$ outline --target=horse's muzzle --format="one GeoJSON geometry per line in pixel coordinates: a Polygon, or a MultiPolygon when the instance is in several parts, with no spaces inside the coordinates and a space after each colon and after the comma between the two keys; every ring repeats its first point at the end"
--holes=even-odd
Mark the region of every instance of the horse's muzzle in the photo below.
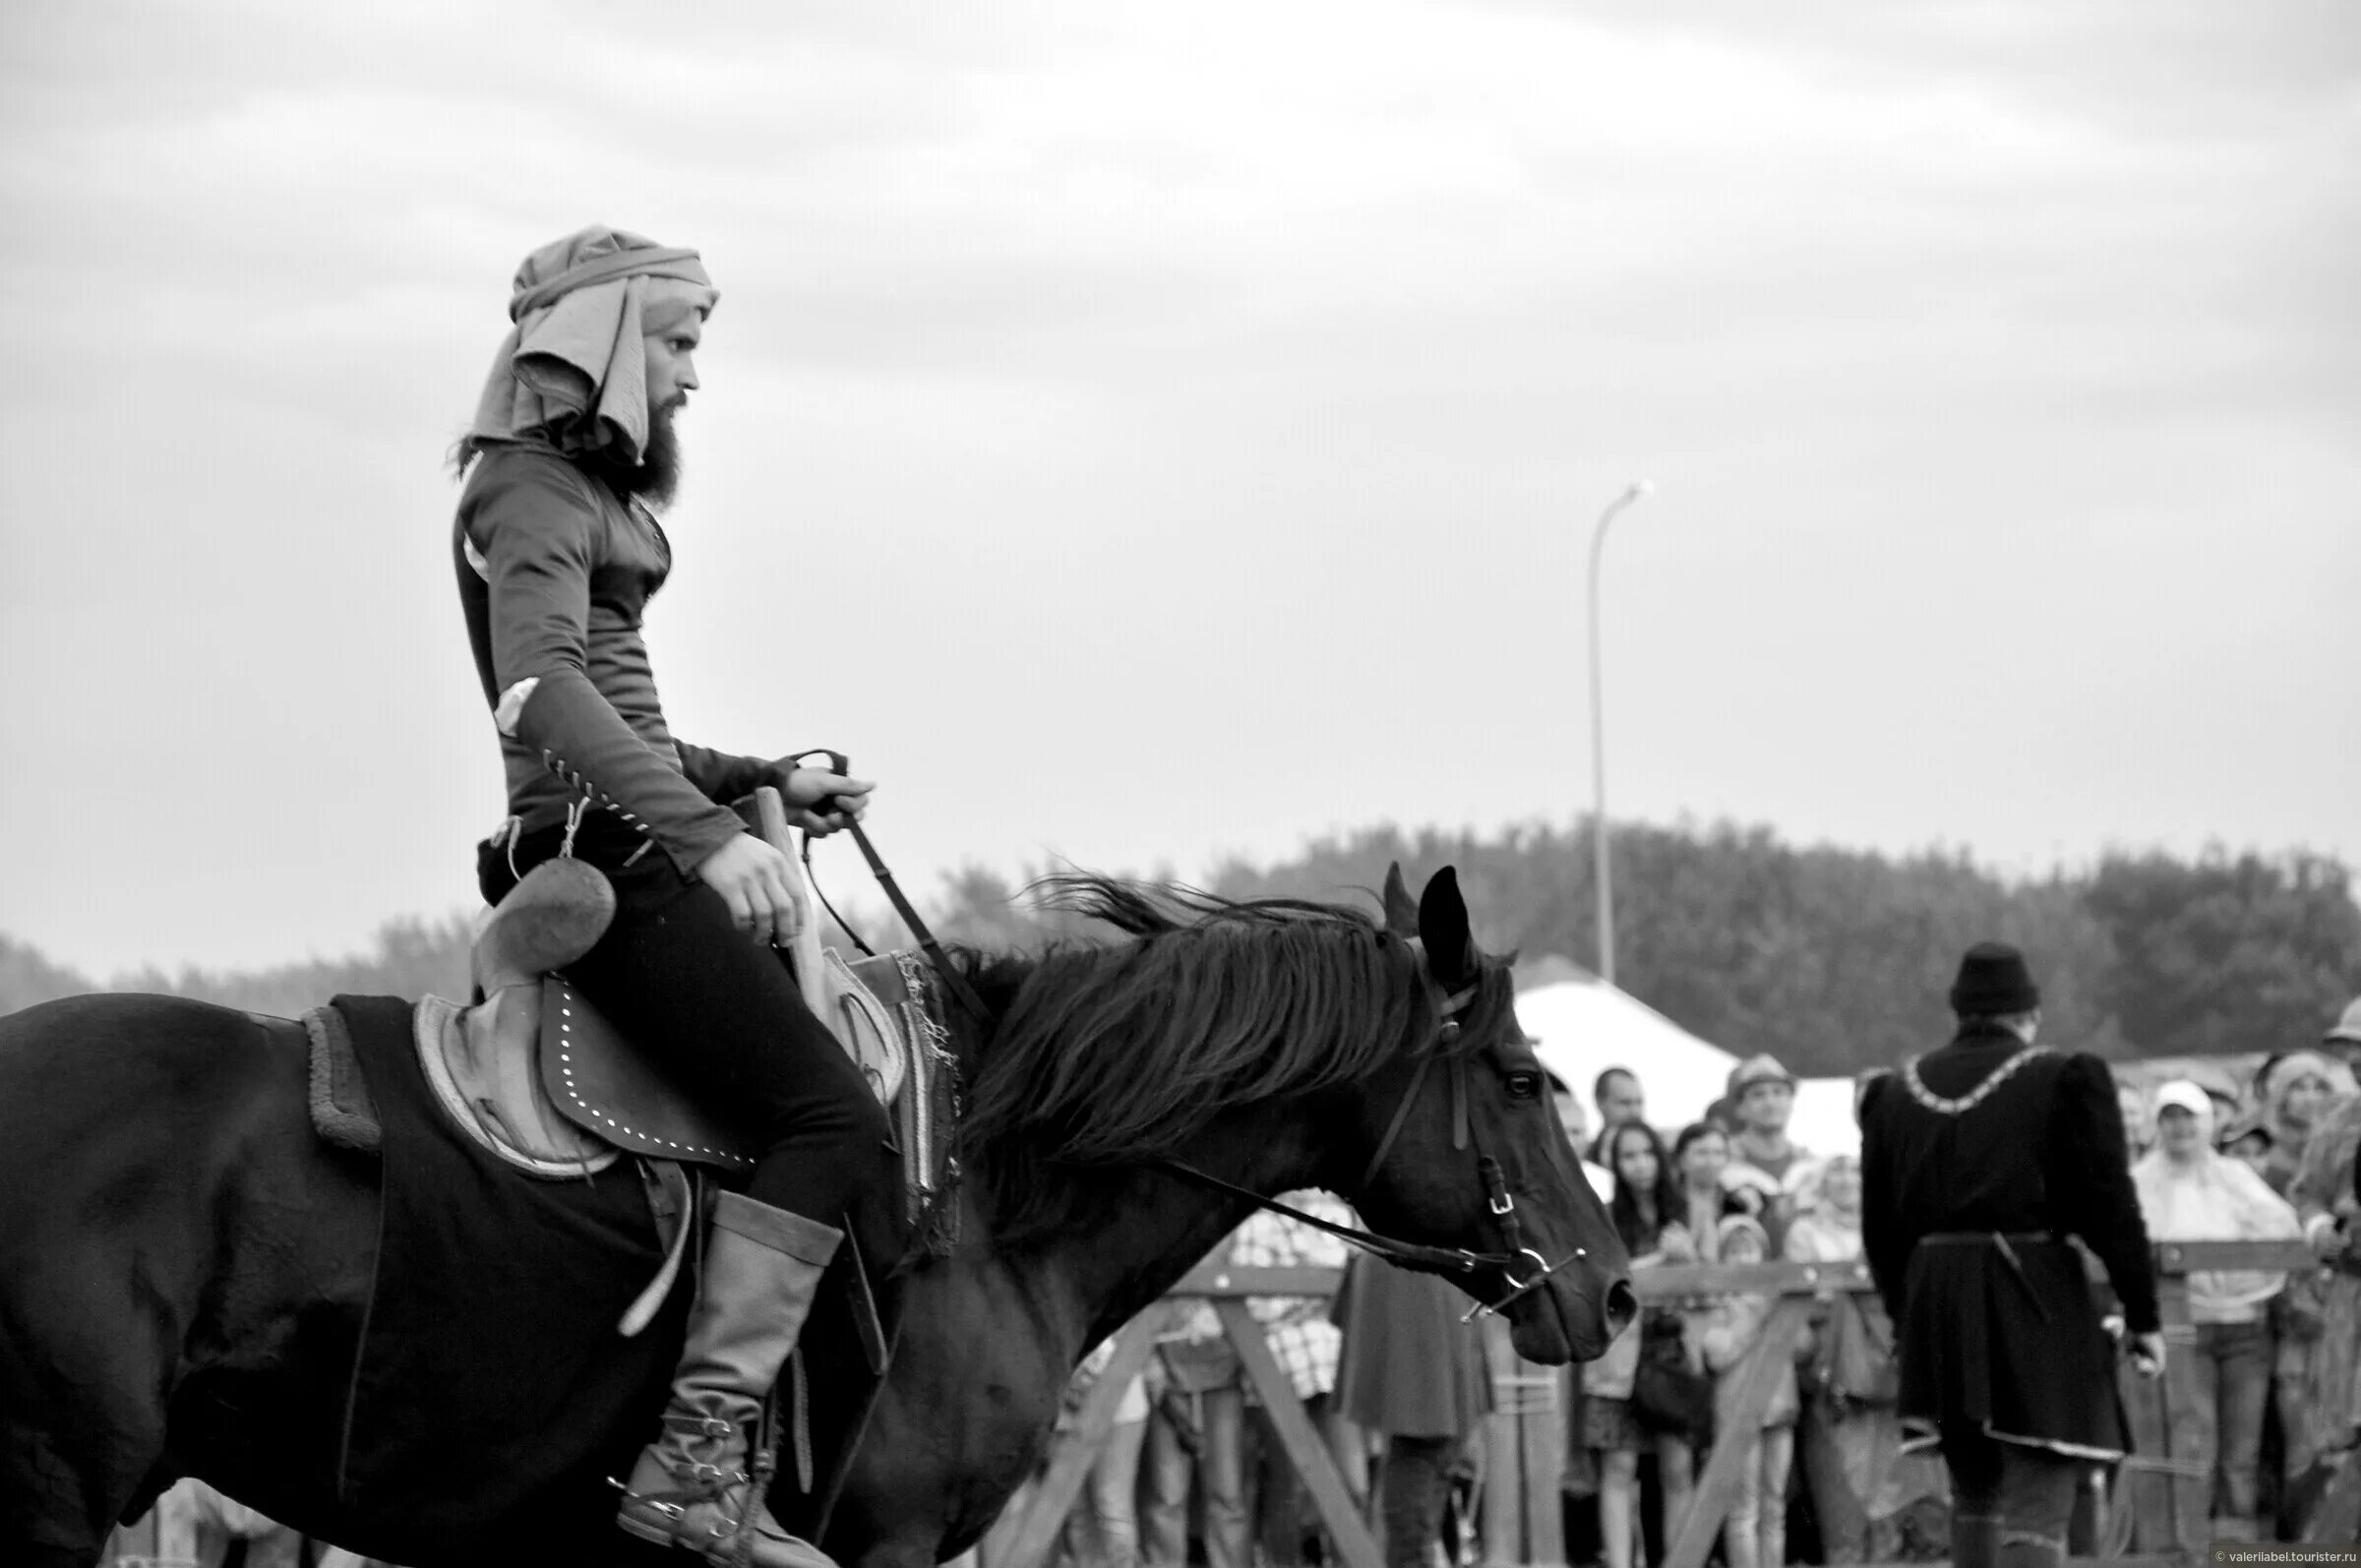
{"type": "Polygon", "coordinates": [[[1627,1276],[1619,1270],[1610,1276],[1587,1269],[1578,1273],[1570,1271],[1554,1276],[1546,1289],[1537,1291],[1510,1307],[1511,1340],[1519,1356],[1544,1365],[1597,1359],[1638,1315],[1638,1297],[1627,1276]]]}

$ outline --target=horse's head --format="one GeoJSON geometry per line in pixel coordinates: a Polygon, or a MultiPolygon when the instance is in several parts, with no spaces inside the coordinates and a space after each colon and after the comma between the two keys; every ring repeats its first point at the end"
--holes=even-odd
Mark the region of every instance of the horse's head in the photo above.
{"type": "Polygon", "coordinates": [[[1544,1068],[1516,1023],[1508,966],[1478,951],[1453,869],[1437,872],[1414,905],[1397,865],[1388,872],[1383,897],[1387,930],[1410,945],[1430,1002],[1408,1050],[1366,1080],[1358,1113],[1364,1168],[1351,1190],[1363,1221],[1383,1234],[1511,1260],[1445,1274],[1477,1301],[1500,1304],[1520,1356],[1545,1363],[1598,1357],[1638,1311],[1624,1250],[1554,1113],[1544,1068]]]}

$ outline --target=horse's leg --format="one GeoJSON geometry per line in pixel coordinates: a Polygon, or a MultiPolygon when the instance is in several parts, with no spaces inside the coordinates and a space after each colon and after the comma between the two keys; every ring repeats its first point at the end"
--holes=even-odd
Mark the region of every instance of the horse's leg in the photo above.
{"type": "Polygon", "coordinates": [[[59,1302],[55,1313],[10,1314],[8,1342],[0,1344],[0,1362],[9,1368],[0,1388],[0,1557],[42,1568],[96,1564],[113,1528],[143,1493],[151,1496],[164,1441],[164,1419],[152,1324],[136,1311],[110,1311],[86,1297],[82,1302],[59,1302]],[[61,1351],[61,1360],[51,1362],[17,1354],[18,1330],[61,1351]],[[97,1308],[77,1314],[77,1304],[97,1308]]]}
{"type": "Polygon", "coordinates": [[[965,1257],[923,1267],[905,1281],[903,1329],[892,1366],[821,1544],[849,1568],[925,1568],[979,1538],[1036,1464],[1053,1426],[1071,1360],[1036,1296],[996,1262],[965,1257]]]}
{"type": "Polygon", "coordinates": [[[0,1019],[0,1561],[87,1565],[96,1560],[115,1523],[168,1481],[167,1408],[193,1357],[221,1356],[238,1333],[231,1299],[271,1272],[239,1244],[255,1204],[244,1176],[251,1144],[289,1069],[264,1042],[262,1025],[246,1015],[172,998],[93,995],[47,1004],[0,1019]]]}

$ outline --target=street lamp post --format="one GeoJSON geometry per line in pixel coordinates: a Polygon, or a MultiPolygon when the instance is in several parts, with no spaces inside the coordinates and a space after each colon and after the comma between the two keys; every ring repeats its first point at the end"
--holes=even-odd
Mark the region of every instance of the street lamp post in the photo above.
{"type": "Polygon", "coordinates": [[[1590,558],[1589,593],[1590,670],[1595,810],[1594,830],[1598,947],[1598,974],[1610,986],[1615,983],[1611,878],[1606,811],[1600,617],[1600,574],[1604,544],[1609,522],[1622,511],[1653,494],[1653,484],[1647,479],[1632,483],[1604,509],[1596,523],[1590,558]]]}

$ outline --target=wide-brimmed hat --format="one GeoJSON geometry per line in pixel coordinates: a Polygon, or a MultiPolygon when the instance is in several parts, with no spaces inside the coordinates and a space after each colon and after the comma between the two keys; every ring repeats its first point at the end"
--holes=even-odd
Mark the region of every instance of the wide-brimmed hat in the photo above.
{"type": "Polygon", "coordinates": [[[1968,950],[1948,996],[1954,1012],[1963,1017],[2029,1012],[2039,1006],[2040,995],[2020,949],[1998,941],[1982,941],[1968,950]]]}

